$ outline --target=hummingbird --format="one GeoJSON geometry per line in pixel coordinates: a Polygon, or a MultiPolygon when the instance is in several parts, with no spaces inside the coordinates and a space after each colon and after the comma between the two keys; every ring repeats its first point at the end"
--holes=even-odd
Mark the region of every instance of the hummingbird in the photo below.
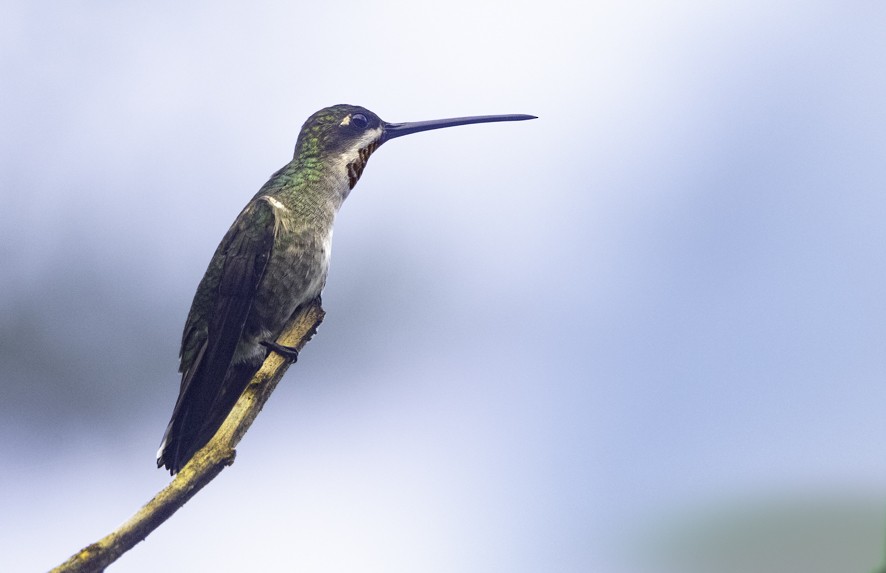
{"type": "Polygon", "coordinates": [[[307,119],[298,136],[292,160],[274,173],[242,210],[219,244],[197,289],[184,328],[180,352],[181,389],[157,455],[157,464],[175,474],[215,435],[250,380],[270,352],[277,352],[293,362],[299,357],[296,349],[278,344],[276,338],[300,307],[319,297],[327,279],[335,215],[360,178],[371,154],[386,141],[413,133],[467,124],[535,119],[532,115],[488,115],[402,123],[387,123],[366,108],[350,105],[336,105],[319,110],[307,119]]]}

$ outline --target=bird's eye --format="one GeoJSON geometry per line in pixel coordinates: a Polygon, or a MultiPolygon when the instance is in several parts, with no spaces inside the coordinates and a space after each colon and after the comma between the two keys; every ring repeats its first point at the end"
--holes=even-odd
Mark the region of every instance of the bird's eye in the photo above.
{"type": "Polygon", "coordinates": [[[358,113],[351,116],[351,123],[359,129],[365,129],[368,125],[368,121],[367,117],[363,114],[358,113]]]}

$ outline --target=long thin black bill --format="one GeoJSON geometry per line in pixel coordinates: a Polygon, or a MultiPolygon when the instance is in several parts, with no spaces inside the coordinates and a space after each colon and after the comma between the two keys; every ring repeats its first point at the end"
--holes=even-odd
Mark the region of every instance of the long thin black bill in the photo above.
{"type": "Polygon", "coordinates": [[[382,137],[382,142],[398,137],[418,132],[462,125],[481,123],[530,120],[538,118],[536,116],[520,114],[511,114],[507,115],[498,115],[476,116],[403,123],[384,123],[384,133],[382,137]]]}

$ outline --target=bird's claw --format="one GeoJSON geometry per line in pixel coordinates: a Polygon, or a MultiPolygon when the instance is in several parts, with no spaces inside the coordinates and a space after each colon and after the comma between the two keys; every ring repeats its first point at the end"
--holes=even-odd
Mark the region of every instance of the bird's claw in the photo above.
{"type": "Polygon", "coordinates": [[[296,362],[298,358],[299,352],[297,348],[289,346],[282,345],[275,342],[267,341],[262,341],[260,344],[284,357],[292,362],[296,362]]]}

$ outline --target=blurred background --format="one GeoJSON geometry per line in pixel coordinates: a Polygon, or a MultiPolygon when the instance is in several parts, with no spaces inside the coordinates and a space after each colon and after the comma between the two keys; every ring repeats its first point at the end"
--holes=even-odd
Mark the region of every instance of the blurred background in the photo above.
{"type": "Polygon", "coordinates": [[[242,206],[275,170],[288,161],[300,126],[313,111],[336,102],[364,105],[390,122],[497,113],[535,113],[533,122],[464,127],[398,139],[377,152],[338,217],[331,273],[324,295],[326,320],[239,447],[237,462],[112,568],[116,572],[185,571],[348,571],[869,572],[883,564],[886,493],[886,6],[876,2],[565,2],[251,2],[55,3],[11,1],[0,19],[0,431],[0,551],[7,571],[44,571],[115,528],[169,481],[153,458],[178,393],[177,347],[192,295],[218,242],[242,206]]]}

